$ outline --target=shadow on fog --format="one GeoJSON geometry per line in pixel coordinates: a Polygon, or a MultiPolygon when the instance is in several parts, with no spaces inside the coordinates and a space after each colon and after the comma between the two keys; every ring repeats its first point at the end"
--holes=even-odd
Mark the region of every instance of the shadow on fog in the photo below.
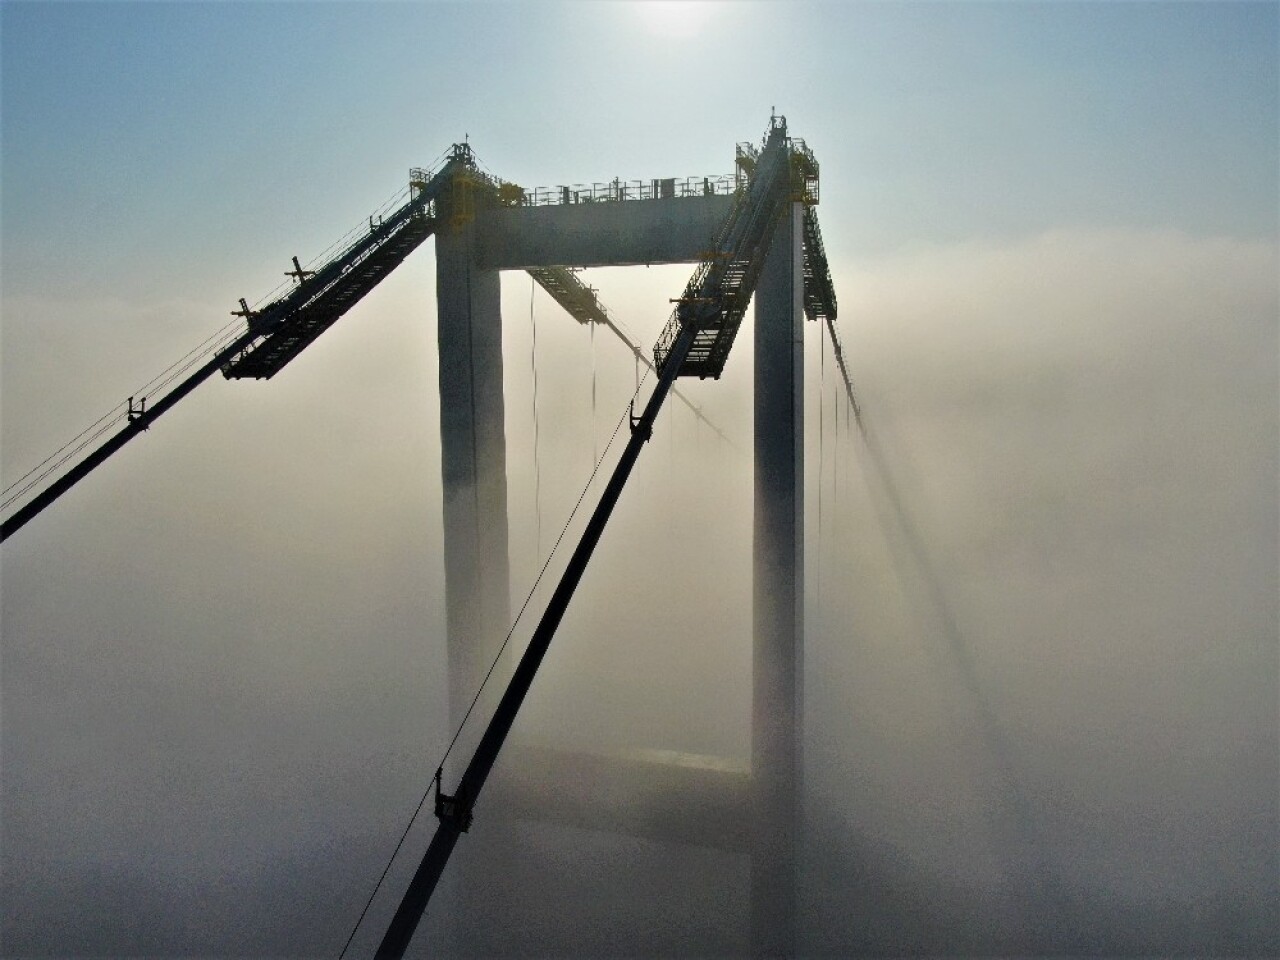
{"type": "Polygon", "coordinates": [[[878,497],[882,505],[873,511],[888,548],[896,579],[906,594],[916,583],[923,593],[924,607],[936,622],[941,643],[935,641],[930,631],[921,636],[927,652],[957,683],[968,701],[960,706],[971,711],[981,746],[991,764],[986,815],[993,836],[1009,838],[1001,851],[1005,876],[1016,897],[1023,931],[1035,940],[1045,936],[1059,949],[1072,949],[1086,925],[1072,894],[1068,891],[1054,863],[1048,843],[1027,790],[1018,773],[1019,753],[1004,729],[983,686],[972,653],[922,535],[903,500],[901,487],[861,404],[851,396],[854,421],[871,469],[860,472],[874,501],[878,497]]]}
{"type": "Polygon", "coordinates": [[[988,896],[955,880],[923,872],[890,843],[858,833],[831,810],[820,807],[807,812],[802,905],[800,956],[867,957],[1048,956],[1067,957],[1102,956],[1224,956],[1255,957],[1274,956],[1275,936],[1258,925],[1257,906],[1222,898],[1195,912],[1175,903],[1126,902],[1090,895],[1076,902],[1074,915],[1080,926],[1062,933],[1062,911],[1057,903],[1036,900],[1029,890],[1019,924],[1014,924],[988,896]]]}
{"type": "Polygon", "coordinates": [[[1211,896],[1195,911],[1166,898],[1132,899],[1087,885],[1069,873],[1071,849],[1050,845],[1053,813],[1029,790],[1020,749],[999,716],[983,680],[971,638],[967,638],[923,534],[904,498],[903,490],[918,489],[909,457],[904,452],[890,459],[863,407],[853,402],[854,420],[866,453],[861,471],[889,554],[894,577],[929,626],[920,632],[924,652],[959,694],[957,705],[967,715],[983,765],[979,781],[986,784],[983,811],[1008,894],[999,898],[945,869],[932,870],[873,829],[861,830],[857,815],[838,802],[811,795],[806,812],[800,901],[803,912],[800,947],[802,955],[859,956],[1057,955],[1062,956],[1205,955],[1274,956],[1274,932],[1258,922],[1267,912],[1249,899],[1211,896]]]}

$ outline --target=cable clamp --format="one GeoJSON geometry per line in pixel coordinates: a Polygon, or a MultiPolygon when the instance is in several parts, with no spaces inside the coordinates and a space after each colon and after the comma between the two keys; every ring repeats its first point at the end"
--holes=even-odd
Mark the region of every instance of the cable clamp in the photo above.
{"type": "MultiPolygon", "coordinates": [[[[299,261],[299,258],[295,255],[292,259],[294,269],[291,271],[286,271],[285,275],[294,278],[300,284],[310,277],[315,275],[315,271],[308,270],[304,270],[299,261]]],[[[243,315],[249,316],[247,305],[243,309],[247,312],[243,315]]],[[[242,315],[238,313],[235,315],[242,315]]]]}
{"type": "MultiPolygon", "coordinates": [[[[143,397],[136,406],[134,402],[134,397],[128,397],[128,406],[127,419],[130,424],[145,420],[147,416],[146,406],[147,398],[143,397]]],[[[149,428],[148,424],[143,423],[141,429],[145,430],[149,428]]]]}
{"type": "Polygon", "coordinates": [[[434,780],[435,790],[435,814],[442,823],[448,824],[460,832],[467,832],[472,822],[472,814],[469,806],[461,795],[448,796],[441,791],[442,767],[437,769],[434,780]]]}
{"type": "Polygon", "coordinates": [[[637,433],[642,433],[644,442],[648,442],[652,437],[652,424],[645,424],[643,415],[638,419],[634,414],[634,398],[629,405],[629,417],[630,429],[633,435],[637,433]]]}
{"type": "MultiPolygon", "coordinates": [[[[243,317],[249,330],[261,334],[265,334],[263,313],[251,309],[244,298],[239,298],[240,310],[231,311],[231,315],[243,317]]],[[[303,273],[297,259],[295,256],[294,262],[298,267],[298,272],[303,273]]],[[[299,282],[303,279],[299,276],[299,282]]]]}

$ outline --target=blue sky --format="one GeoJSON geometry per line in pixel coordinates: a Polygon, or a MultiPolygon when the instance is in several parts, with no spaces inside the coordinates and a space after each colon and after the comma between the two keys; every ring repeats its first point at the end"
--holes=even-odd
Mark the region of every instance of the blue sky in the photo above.
{"type": "Polygon", "coordinates": [[[55,280],[40,264],[57,261],[123,287],[214,270],[283,243],[315,242],[354,221],[403,183],[407,166],[429,161],[466,133],[491,170],[530,184],[729,171],[733,141],[758,137],[771,104],[788,115],[825,164],[823,219],[838,222],[836,252],[864,255],[916,244],[1027,234],[1058,226],[1137,226],[1251,238],[1276,234],[1277,100],[1276,4],[710,4],[705,11],[674,11],[684,30],[626,4],[11,4],[3,9],[4,242],[7,292],[35,292],[55,280]]]}
{"type": "MultiPolygon", "coordinates": [[[[241,296],[255,300],[365,217],[465,134],[488,170],[528,186],[732,172],[734,142],[759,138],[775,105],[822,163],[820,216],[867,432],[859,438],[836,401],[828,344],[807,324],[806,772],[812,822],[808,946],[835,955],[1276,955],[1277,806],[1280,466],[1280,3],[0,3],[0,465],[7,483],[223,323],[241,296]],[[1035,900],[1052,880],[1090,921],[1061,934],[1064,907],[1035,900]]],[[[430,242],[270,383],[212,380],[4,545],[0,622],[0,924],[15,955],[335,955],[447,740],[433,255],[430,242]]],[[[677,406],[664,413],[525,710],[525,733],[741,757],[749,702],[751,337],[743,335],[722,379],[685,387],[739,447],[711,442],[677,406]]],[[[542,559],[535,530],[531,317],[537,319],[544,527],[556,528],[633,383],[630,356],[565,319],[521,274],[502,277],[512,594],[521,597],[542,559]]],[[[565,868],[526,886],[523,909],[595,956],[632,936],[638,953],[664,953],[692,911],[691,955],[741,952],[742,862],[552,830],[532,838],[565,868]]],[[[611,311],[643,337],[655,337],[688,269],[591,271],[611,311]]]]}

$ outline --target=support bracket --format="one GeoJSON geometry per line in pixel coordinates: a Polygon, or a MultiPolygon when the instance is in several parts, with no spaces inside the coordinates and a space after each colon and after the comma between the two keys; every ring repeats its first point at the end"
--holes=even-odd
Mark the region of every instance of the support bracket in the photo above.
{"type": "Polygon", "coordinates": [[[438,768],[434,779],[435,801],[434,808],[436,817],[442,822],[449,825],[459,832],[467,832],[472,822],[472,815],[470,807],[461,793],[453,796],[443,794],[441,788],[442,768],[438,768]]]}
{"type": "Polygon", "coordinates": [[[131,424],[141,422],[141,429],[146,430],[149,426],[146,407],[147,398],[143,396],[135,406],[135,398],[131,396],[128,399],[127,421],[131,424]]]}
{"type": "Polygon", "coordinates": [[[642,433],[644,441],[647,442],[652,438],[652,423],[646,423],[643,415],[637,418],[634,413],[634,399],[630,402],[629,413],[629,423],[632,434],[642,433]]]}

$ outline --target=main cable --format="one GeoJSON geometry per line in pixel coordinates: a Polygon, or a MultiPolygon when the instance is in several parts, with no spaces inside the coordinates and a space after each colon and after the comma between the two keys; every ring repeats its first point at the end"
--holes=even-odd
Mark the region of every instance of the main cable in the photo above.
{"type": "MultiPolygon", "coordinates": [[[[323,250],[305,263],[304,267],[311,268],[325,263],[338,253],[349,248],[356,238],[368,232],[370,227],[370,221],[376,216],[380,218],[383,214],[401,201],[410,192],[411,186],[405,186],[400,188],[370,214],[368,219],[354,226],[323,250]]],[[[276,300],[294,285],[294,281],[283,280],[253,304],[256,310],[276,300]]]]}
{"type": "Polygon", "coordinates": [[[618,434],[623,422],[628,419],[635,399],[648,376],[647,371],[629,401],[628,407],[619,418],[604,449],[594,467],[532,585],[501,645],[439,763],[437,769],[442,769],[503,654],[567,532],[568,531],[618,434]]]}
{"type": "MultiPolygon", "coordinates": [[[[452,752],[454,744],[458,743],[458,737],[462,736],[462,730],[466,727],[467,719],[471,717],[471,713],[475,706],[480,700],[480,694],[483,694],[485,685],[489,683],[489,677],[493,676],[494,669],[498,667],[498,663],[516,631],[516,627],[520,625],[520,621],[534,596],[538,587],[554,558],[561,542],[573,521],[573,517],[577,517],[577,512],[582,505],[582,500],[586,499],[586,494],[595,480],[595,475],[600,473],[600,467],[604,462],[604,458],[608,456],[609,448],[613,447],[613,442],[617,439],[618,431],[622,429],[622,421],[627,419],[627,414],[632,410],[629,402],[627,408],[613,428],[613,432],[609,437],[609,442],[604,445],[604,453],[600,454],[599,460],[595,462],[595,467],[582,489],[581,493],[577,496],[577,500],[557,537],[556,542],[548,554],[534,582],[525,598],[525,602],[520,605],[520,612],[516,613],[516,617],[511,624],[511,630],[507,630],[507,635],[489,667],[489,671],[485,673],[484,680],[480,682],[480,689],[476,693],[462,718],[462,722],[458,724],[457,731],[453,733],[453,740],[449,741],[449,745],[436,768],[436,777],[444,768],[444,763],[452,752]]],[[[338,955],[338,960],[342,960],[343,956],[347,954],[348,947],[351,947],[351,942],[356,939],[356,934],[367,913],[385,880],[407,837],[422,810],[422,806],[426,805],[426,797],[431,796],[431,787],[435,782],[434,776],[424,792],[422,790],[422,796],[408,821],[404,826],[404,830],[394,848],[374,887],[365,903],[365,908],[360,911],[360,916],[357,916],[355,924],[348,935],[347,939],[338,955]]],[[[640,388],[649,377],[648,371],[636,386],[635,393],[631,393],[631,402],[635,402],[635,398],[639,396],[640,388]]]]}
{"type": "Polygon", "coordinates": [[[337,960],[342,959],[354,938],[373,901],[429,795],[434,784],[502,656],[557,551],[579,510],[589,490],[615,441],[623,423],[628,420],[635,399],[648,376],[647,371],[637,385],[626,409],[617,421],[604,450],[595,465],[563,527],[518,612],[507,634],[451,740],[437,767],[437,772],[423,794],[352,929],[337,960]]]}
{"type": "Polygon", "coordinates": [[[45,479],[53,474],[82,451],[115,427],[114,419],[104,422],[100,420],[101,426],[94,432],[85,438],[75,447],[64,454],[54,463],[20,489],[5,498],[0,509],[8,509],[22,499],[25,495],[38,487],[45,479]]]}
{"type": "Polygon", "coordinates": [[[394,849],[375,886],[358,917],[343,947],[338,956],[338,960],[342,960],[350,946],[376,895],[383,883],[393,863],[427,799],[431,792],[430,783],[418,803],[394,849]]]}
{"type": "MultiPolygon", "coordinates": [[[[36,487],[106,431],[101,425],[108,420],[114,420],[119,414],[119,404],[114,404],[87,427],[67,441],[20,477],[6,486],[0,495],[3,499],[0,509],[7,509],[36,487]],[[91,437],[81,442],[91,432],[91,437]],[[74,446],[74,450],[63,453],[74,446]]],[[[171,384],[203,358],[224,348],[238,332],[242,320],[236,319],[224,324],[198,344],[133,391],[131,396],[142,398],[171,384]]],[[[347,247],[352,237],[369,228],[363,223],[352,228],[318,255],[307,262],[308,268],[324,261],[333,251],[347,247]]],[[[411,189],[407,186],[399,189],[378,207],[369,218],[381,217],[400,202],[411,189]]],[[[255,307],[271,301],[291,286],[286,280],[256,302],[255,307]]]]}
{"type": "MultiPolygon", "coordinates": [[[[119,414],[119,404],[115,404],[91,424],[46,457],[41,462],[4,488],[0,508],[6,509],[23,497],[111,427],[112,423],[119,414]],[[67,452],[75,443],[80,445],[67,452]]],[[[159,373],[134,390],[132,396],[143,397],[155,390],[162,389],[208,354],[216,353],[234,333],[240,321],[234,320],[221,327],[159,373]]]]}

